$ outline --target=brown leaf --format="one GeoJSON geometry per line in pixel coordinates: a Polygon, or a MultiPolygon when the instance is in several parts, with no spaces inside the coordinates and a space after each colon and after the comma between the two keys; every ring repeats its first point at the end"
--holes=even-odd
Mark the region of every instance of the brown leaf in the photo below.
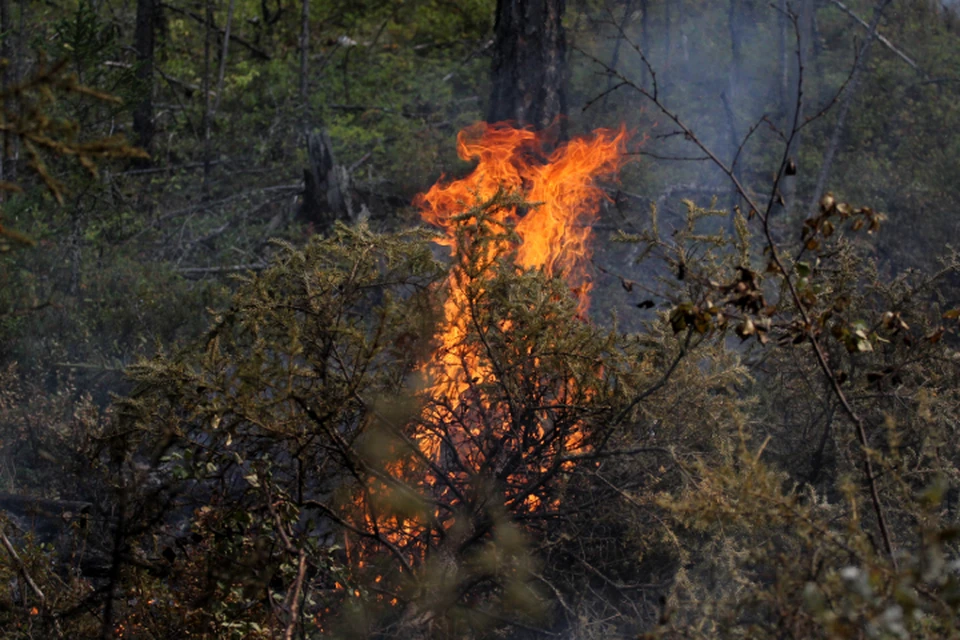
{"type": "Polygon", "coordinates": [[[835,204],[835,200],[832,193],[828,192],[821,199],[819,204],[822,212],[826,213],[832,210],[835,204]]]}

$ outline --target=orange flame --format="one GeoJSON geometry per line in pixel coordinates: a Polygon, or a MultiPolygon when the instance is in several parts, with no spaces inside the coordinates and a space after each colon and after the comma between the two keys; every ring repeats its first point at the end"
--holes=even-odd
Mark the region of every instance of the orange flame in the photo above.
{"type": "MultiPolygon", "coordinates": [[[[491,212],[496,222],[513,226],[521,241],[515,247],[517,264],[524,268],[540,268],[549,277],[562,276],[577,296],[581,314],[587,311],[591,285],[586,267],[590,255],[588,242],[600,202],[606,195],[595,184],[596,177],[614,174],[621,164],[627,137],[626,131],[597,130],[592,138],[577,138],[558,148],[544,160],[542,135],[526,129],[516,129],[506,124],[479,123],[460,132],[458,136],[458,155],[465,160],[478,159],[478,166],[465,178],[448,183],[438,183],[415,201],[421,207],[423,220],[441,228],[446,234],[437,241],[456,253],[456,229],[469,222],[462,215],[478,204],[488,201],[501,191],[518,192],[533,207],[521,217],[515,208],[500,208],[491,212]]],[[[445,389],[435,389],[457,404],[459,396],[466,390],[466,374],[484,379],[489,372],[478,370],[475,357],[463,350],[469,316],[464,308],[465,290],[464,274],[454,269],[449,280],[449,296],[445,304],[445,334],[440,338],[443,375],[435,377],[446,382],[445,389]]],[[[496,246],[490,252],[501,254],[506,247],[496,246]]]]}
{"type": "MultiPolygon", "coordinates": [[[[426,393],[434,401],[412,433],[419,455],[392,462],[388,472],[400,481],[410,483],[448,504],[457,502],[450,477],[463,484],[481,472],[495,454],[485,449],[493,441],[507,442],[519,456],[537,448],[545,435],[544,426],[536,426],[519,435],[477,389],[497,377],[468,338],[473,318],[469,307],[470,287],[482,287],[493,271],[486,269],[466,269],[458,252],[462,247],[460,231],[477,223],[478,207],[505,192],[518,194],[527,205],[500,204],[483,209],[488,222],[515,231],[496,236],[481,256],[488,266],[496,259],[512,255],[518,268],[542,270],[548,277],[562,277],[576,299],[581,316],[588,308],[591,283],[587,267],[592,223],[606,194],[594,183],[598,178],[615,174],[622,162],[628,137],[627,131],[598,130],[590,137],[576,138],[546,154],[542,134],[501,124],[478,123],[458,135],[458,153],[462,159],[479,161],[472,172],[460,180],[438,183],[416,200],[425,221],[443,230],[438,242],[449,248],[455,262],[447,281],[444,317],[437,336],[438,350],[422,367],[433,381],[426,393]],[[443,461],[443,445],[455,449],[456,470],[443,461]],[[483,433],[493,425],[504,433],[483,433]],[[484,412],[485,420],[473,419],[484,412]],[[439,473],[450,475],[441,482],[439,473]]],[[[449,514],[434,513],[430,526],[414,517],[377,515],[376,497],[391,490],[382,480],[372,480],[357,504],[368,528],[386,535],[391,544],[416,556],[417,541],[449,523],[449,514]]],[[[585,435],[578,426],[547,447],[553,455],[587,448],[585,435]]],[[[505,499],[532,512],[547,507],[540,496],[519,489],[505,499]]],[[[517,472],[514,485],[525,485],[537,468],[517,472]]],[[[574,389],[557,389],[558,399],[572,394],[574,389]]]]}
{"type": "MultiPolygon", "coordinates": [[[[600,203],[606,196],[595,183],[596,178],[615,173],[621,164],[628,136],[625,130],[597,130],[591,138],[577,138],[558,148],[545,158],[542,135],[530,130],[513,128],[507,124],[479,123],[460,132],[458,136],[458,155],[465,160],[478,159],[478,166],[465,178],[448,183],[438,183],[416,201],[425,221],[441,228],[446,235],[437,241],[456,253],[457,230],[471,221],[464,219],[464,213],[504,191],[519,193],[532,206],[522,217],[515,207],[497,208],[489,212],[497,223],[513,226],[519,240],[514,247],[504,247],[506,239],[490,249],[491,254],[502,255],[505,249],[515,249],[517,266],[543,270],[548,277],[563,277],[578,299],[578,308],[582,315],[588,309],[591,284],[586,267],[590,254],[588,243],[600,203]]],[[[467,275],[455,268],[448,279],[449,294],[444,307],[444,328],[440,338],[439,362],[427,366],[436,381],[430,395],[445,397],[455,409],[468,386],[468,377],[484,382],[493,374],[478,364],[478,356],[465,344],[471,314],[465,307],[467,275]]],[[[435,458],[440,443],[431,437],[420,437],[428,457],[435,458]]]]}
{"type": "Polygon", "coordinates": [[[517,265],[526,268],[542,268],[548,277],[563,276],[577,292],[584,312],[588,303],[589,284],[585,267],[589,252],[587,244],[600,201],[606,196],[594,183],[597,177],[615,174],[622,161],[628,134],[624,131],[597,130],[592,138],[577,138],[555,150],[544,162],[543,139],[539,133],[502,124],[479,123],[462,131],[458,136],[458,155],[465,160],[478,159],[478,165],[467,177],[447,184],[439,183],[417,199],[424,220],[443,229],[447,236],[437,241],[455,250],[455,230],[462,222],[458,217],[479,202],[487,201],[501,190],[518,192],[535,207],[520,218],[515,209],[502,209],[499,222],[513,224],[521,240],[517,248],[517,265]]]}

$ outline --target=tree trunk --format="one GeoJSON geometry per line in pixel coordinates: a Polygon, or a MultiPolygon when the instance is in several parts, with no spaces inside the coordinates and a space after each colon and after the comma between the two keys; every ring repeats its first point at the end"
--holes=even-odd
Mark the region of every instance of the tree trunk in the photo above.
{"type": "Polygon", "coordinates": [[[149,152],[154,134],[153,101],[153,78],[156,14],[159,4],[157,0],[137,0],[136,28],[135,33],[135,46],[138,61],[137,76],[141,84],[143,92],[143,97],[134,109],[133,118],[133,128],[137,138],[137,145],[149,152]]]}
{"type": "Polygon", "coordinates": [[[362,215],[355,205],[351,177],[348,169],[338,164],[334,157],[331,143],[325,131],[308,133],[307,138],[307,147],[310,166],[304,170],[304,193],[300,216],[314,225],[317,233],[326,234],[338,220],[353,224],[362,215]]]}
{"type": "Polygon", "coordinates": [[[565,8],[565,0],[497,0],[493,63],[493,86],[487,117],[488,122],[511,121],[519,125],[544,129],[560,119],[560,126],[564,129],[563,117],[566,113],[566,44],[562,18],[565,8]]]}
{"type": "MultiPolygon", "coordinates": [[[[28,45],[28,37],[26,32],[27,0],[19,0],[19,7],[17,44],[13,64],[13,82],[18,85],[26,75],[25,62],[26,49],[28,45]]],[[[17,167],[20,156],[20,138],[15,135],[12,142],[11,161],[5,169],[5,178],[13,183],[17,181],[17,167]]],[[[24,109],[22,101],[18,101],[17,108],[19,117],[23,117],[24,109]]]]}
{"type": "MultiPolygon", "coordinates": [[[[0,0],[0,33],[5,34],[0,43],[0,57],[4,60],[9,60],[10,56],[9,35],[11,30],[11,26],[9,0],[0,0]]],[[[2,142],[2,150],[0,150],[0,180],[6,180],[7,178],[5,170],[7,163],[10,139],[6,131],[4,131],[2,142]]],[[[9,66],[5,65],[0,73],[0,87],[4,93],[9,89],[9,66]]]]}
{"type": "Polygon", "coordinates": [[[213,31],[215,27],[213,1],[206,0],[206,24],[204,46],[204,67],[202,84],[203,100],[202,134],[203,138],[203,161],[204,165],[202,186],[204,199],[209,198],[209,182],[212,156],[211,151],[211,58],[213,31]]]}
{"type": "Polygon", "coordinates": [[[222,50],[219,67],[216,95],[211,117],[215,115],[219,109],[225,77],[225,71],[228,58],[230,35],[235,5],[235,0],[229,0],[227,20],[224,32],[224,36],[222,46],[222,50]]]}
{"type": "Polygon", "coordinates": [[[302,0],[301,26],[300,43],[300,75],[299,82],[300,96],[303,113],[304,128],[306,127],[309,115],[309,98],[308,77],[309,31],[309,25],[310,5],[309,0],[302,0]]]}

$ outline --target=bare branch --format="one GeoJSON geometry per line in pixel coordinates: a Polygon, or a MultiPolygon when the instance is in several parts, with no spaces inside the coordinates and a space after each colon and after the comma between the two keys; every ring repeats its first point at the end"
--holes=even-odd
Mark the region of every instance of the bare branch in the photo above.
{"type": "Polygon", "coordinates": [[[851,10],[844,4],[838,0],[828,0],[853,19],[863,27],[867,28],[869,33],[873,33],[873,36],[883,44],[891,51],[912,68],[922,74],[925,75],[916,62],[891,43],[887,38],[875,31],[870,25],[851,10]]]}

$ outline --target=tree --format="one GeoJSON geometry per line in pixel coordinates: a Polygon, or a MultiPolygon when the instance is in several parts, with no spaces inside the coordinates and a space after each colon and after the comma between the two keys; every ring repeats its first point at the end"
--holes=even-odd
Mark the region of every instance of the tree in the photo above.
{"type": "Polygon", "coordinates": [[[498,0],[496,10],[495,37],[493,60],[493,86],[487,111],[487,122],[512,121],[519,125],[544,129],[566,115],[566,39],[562,20],[567,0],[498,0]]]}
{"type": "Polygon", "coordinates": [[[142,97],[135,107],[133,115],[133,128],[137,138],[137,144],[144,150],[150,150],[154,134],[153,91],[155,32],[159,8],[158,0],[137,0],[136,16],[135,47],[137,55],[137,77],[141,84],[142,97]]]}

